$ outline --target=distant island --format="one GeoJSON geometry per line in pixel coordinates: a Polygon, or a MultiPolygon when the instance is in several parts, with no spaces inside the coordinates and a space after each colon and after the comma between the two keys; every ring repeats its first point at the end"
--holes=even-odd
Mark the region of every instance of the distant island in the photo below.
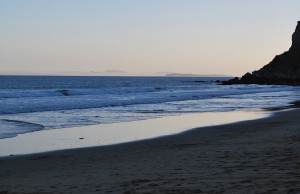
{"type": "Polygon", "coordinates": [[[215,74],[203,74],[205,75],[199,74],[190,74],[174,73],[168,73],[164,76],[171,77],[234,77],[229,75],[215,74]]]}
{"type": "Polygon", "coordinates": [[[251,73],[247,73],[240,78],[235,78],[222,83],[226,85],[237,84],[257,84],[280,85],[300,85],[300,22],[299,20],[296,29],[292,36],[292,45],[289,50],[280,55],[275,56],[275,58],[268,64],[259,70],[251,73]]]}

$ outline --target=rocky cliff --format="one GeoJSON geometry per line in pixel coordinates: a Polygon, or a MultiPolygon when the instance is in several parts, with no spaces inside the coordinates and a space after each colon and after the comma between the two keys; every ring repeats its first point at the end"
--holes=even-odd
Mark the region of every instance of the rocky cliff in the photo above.
{"type": "Polygon", "coordinates": [[[295,31],[292,36],[292,45],[289,50],[280,55],[278,55],[268,64],[259,70],[252,73],[246,73],[241,79],[237,78],[228,81],[222,82],[225,84],[266,84],[289,85],[300,85],[300,22],[299,20],[295,31]]]}

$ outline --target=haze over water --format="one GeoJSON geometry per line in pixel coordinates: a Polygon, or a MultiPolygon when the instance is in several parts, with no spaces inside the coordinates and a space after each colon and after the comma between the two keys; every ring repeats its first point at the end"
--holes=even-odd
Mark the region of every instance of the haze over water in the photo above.
{"type": "Polygon", "coordinates": [[[294,29],[295,22],[299,20],[300,4],[299,0],[254,0],[250,1],[230,0],[223,1],[205,0],[150,0],[146,1],[134,0],[123,1],[119,0],[101,1],[91,0],[51,0],[47,1],[31,0],[10,0],[0,2],[0,21],[1,25],[0,40],[0,74],[56,74],[79,75],[112,70],[125,71],[129,75],[148,75],[163,72],[207,74],[221,74],[239,76],[259,68],[268,63],[276,55],[288,49],[291,43],[290,36],[294,29]]]}

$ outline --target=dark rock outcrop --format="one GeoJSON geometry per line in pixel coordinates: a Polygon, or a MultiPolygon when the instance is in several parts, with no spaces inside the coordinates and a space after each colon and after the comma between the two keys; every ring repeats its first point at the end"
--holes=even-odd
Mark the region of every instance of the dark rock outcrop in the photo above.
{"type": "Polygon", "coordinates": [[[292,36],[292,45],[289,50],[280,55],[278,55],[268,64],[259,70],[252,73],[247,73],[239,79],[237,78],[223,82],[223,84],[264,84],[287,85],[300,85],[300,22],[299,20],[295,31],[292,36]]]}

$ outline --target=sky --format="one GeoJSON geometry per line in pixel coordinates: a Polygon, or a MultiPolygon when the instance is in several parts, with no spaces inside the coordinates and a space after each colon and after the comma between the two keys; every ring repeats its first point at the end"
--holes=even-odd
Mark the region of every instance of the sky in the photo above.
{"type": "Polygon", "coordinates": [[[291,42],[291,36],[300,18],[300,0],[169,0],[25,0],[0,0],[0,74],[15,73],[48,74],[60,72],[99,72],[115,70],[127,72],[131,75],[147,75],[164,72],[203,74],[220,74],[240,76],[247,72],[258,69],[272,60],[275,56],[289,49],[291,42]]]}

